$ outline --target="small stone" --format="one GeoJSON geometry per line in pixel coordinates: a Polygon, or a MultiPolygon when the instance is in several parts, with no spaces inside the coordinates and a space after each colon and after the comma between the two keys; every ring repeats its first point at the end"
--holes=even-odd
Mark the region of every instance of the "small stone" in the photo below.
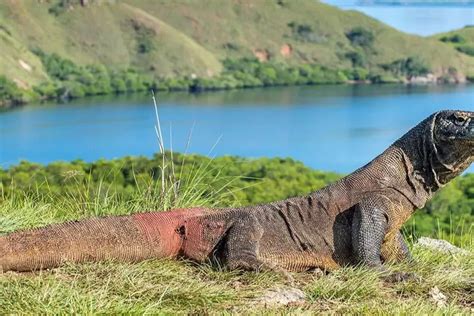
{"type": "Polygon", "coordinates": [[[439,308],[444,307],[447,305],[447,297],[441,292],[437,286],[434,287],[429,290],[429,294],[431,297],[432,301],[434,301],[439,308]]]}
{"type": "Polygon", "coordinates": [[[254,300],[257,303],[262,305],[275,307],[276,306],[283,306],[303,304],[305,301],[305,295],[303,291],[299,289],[295,288],[278,288],[272,289],[267,291],[264,295],[254,300]]]}
{"type": "Polygon", "coordinates": [[[455,246],[444,240],[428,238],[429,237],[420,237],[415,245],[445,253],[452,254],[458,254],[465,255],[469,254],[469,251],[460,248],[455,246]]]}
{"type": "Polygon", "coordinates": [[[319,268],[316,268],[311,271],[313,276],[316,278],[320,278],[324,276],[325,274],[323,270],[319,268]]]}

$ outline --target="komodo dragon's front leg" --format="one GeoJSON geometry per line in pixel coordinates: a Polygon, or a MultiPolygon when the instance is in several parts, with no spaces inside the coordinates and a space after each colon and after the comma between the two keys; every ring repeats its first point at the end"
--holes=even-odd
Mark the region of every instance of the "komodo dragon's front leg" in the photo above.
{"type": "MultiPolygon", "coordinates": [[[[386,261],[399,261],[412,258],[409,250],[399,230],[391,237],[387,234],[390,224],[389,222],[390,218],[389,214],[393,213],[393,204],[387,197],[380,195],[375,195],[365,199],[356,205],[354,214],[352,230],[352,244],[355,258],[361,264],[378,269],[386,274],[389,271],[381,264],[386,261]]],[[[393,273],[389,275],[389,280],[401,280],[413,277],[410,273],[393,273]]]]}

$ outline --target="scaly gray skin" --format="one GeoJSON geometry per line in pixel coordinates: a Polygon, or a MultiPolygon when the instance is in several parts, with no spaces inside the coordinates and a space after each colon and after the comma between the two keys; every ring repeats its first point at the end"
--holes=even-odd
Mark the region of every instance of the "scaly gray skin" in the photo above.
{"type": "Polygon", "coordinates": [[[19,231],[0,237],[0,268],[4,271],[10,270],[23,271],[55,267],[66,261],[79,262],[113,259],[125,261],[138,261],[150,258],[171,257],[184,257],[198,261],[217,260],[233,269],[257,270],[263,268],[303,271],[315,268],[330,270],[349,264],[363,264],[383,271],[382,262],[403,260],[411,257],[399,229],[417,208],[422,208],[437,190],[461,173],[474,161],[474,112],[458,111],[440,111],[428,117],[368,164],[346,177],[305,197],[299,197],[257,206],[217,210],[193,209],[146,213],[124,216],[99,218],[49,226],[38,229],[19,231]]]}

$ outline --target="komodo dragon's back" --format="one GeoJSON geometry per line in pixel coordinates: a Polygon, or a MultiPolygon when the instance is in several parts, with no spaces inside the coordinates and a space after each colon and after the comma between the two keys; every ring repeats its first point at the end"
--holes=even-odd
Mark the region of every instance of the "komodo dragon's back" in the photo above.
{"type": "Polygon", "coordinates": [[[395,261],[409,258],[410,254],[399,229],[416,209],[423,207],[436,191],[470,166],[474,160],[474,112],[462,111],[440,111],[425,119],[367,165],[334,183],[309,195],[256,206],[215,210],[198,208],[89,219],[14,232],[0,237],[0,270],[26,271],[56,267],[65,262],[80,262],[112,259],[133,262],[151,258],[182,257],[200,261],[211,259],[220,261],[231,269],[238,268],[242,269],[281,268],[298,271],[319,267],[330,270],[344,265],[360,263],[381,269],[384,261],[395,261]]]}

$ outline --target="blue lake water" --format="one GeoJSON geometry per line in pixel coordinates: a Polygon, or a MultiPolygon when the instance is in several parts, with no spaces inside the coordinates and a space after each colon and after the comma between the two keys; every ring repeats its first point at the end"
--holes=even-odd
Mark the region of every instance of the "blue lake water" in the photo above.
{"type": "MultiPolygon", "coordinates": [[[[442,109],[457,109],[474,110],[474,85],[438,86],[370,85],[340,86],[287,87],[214,92],[197,94],[180,93],[158,94],[159,111],[167,148],[184,152],[191,130],[193,130],[188,152],[203,154],[211,152],[211,156],[236,155],[247,157],[291,157],[317,169],[349,172],[368,162],[414,125],[435,111],[442,109]]],[[[54,103],[39,105],[31,105],[0,113],[0,167],[5,168],[23,159],[43,163],[59,160],[83,159],[89,162],[101,158],[114,158],[129,155],[150,155],[159,150],[154,130],[155,118],[151,96],[146,94],[86,98],[63,104],[54,103]]]]}
{"type": "Polygon", "coordinates": [[[461,28],[467,25],[474,25],[474,6],[450,5],[420,5],[416,6],[402,5],[360,5],[361,1],[351,0],[323,0],[323,2],[334,5],[346,10],[355,10],[360,11],[383,22],[404,32],[426,36],[461,28]]]}

